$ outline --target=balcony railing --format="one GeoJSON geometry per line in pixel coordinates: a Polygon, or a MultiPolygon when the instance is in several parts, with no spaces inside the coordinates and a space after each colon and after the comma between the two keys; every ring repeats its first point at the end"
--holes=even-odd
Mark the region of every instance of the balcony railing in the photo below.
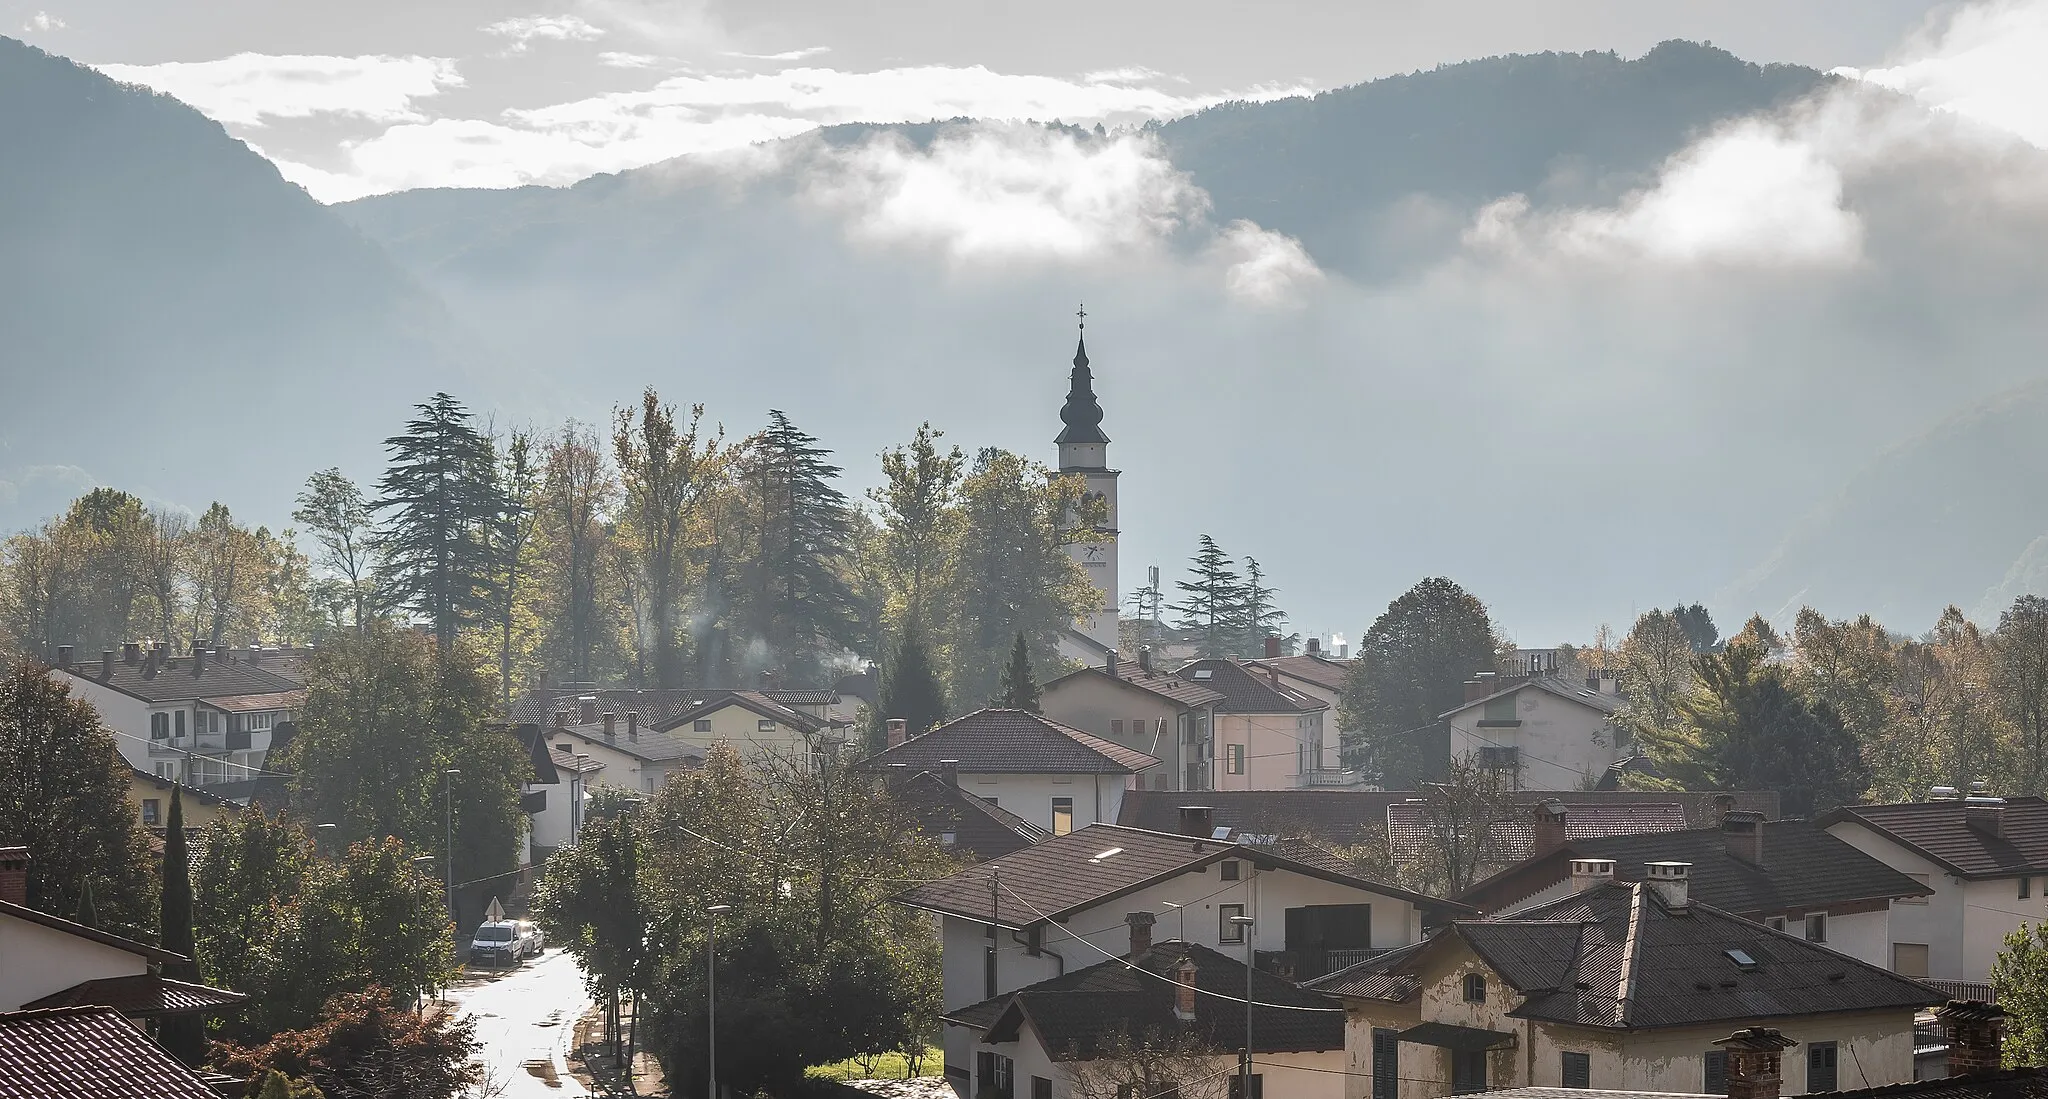
{"type": "Polygon", "coordinates": [[[1315,769],[1303,772],[1301,776],[1301,785],[1305,787],[1350,787],[1364,784],[1364,777],[1360,772],[1348,770],[1315,769]]]}

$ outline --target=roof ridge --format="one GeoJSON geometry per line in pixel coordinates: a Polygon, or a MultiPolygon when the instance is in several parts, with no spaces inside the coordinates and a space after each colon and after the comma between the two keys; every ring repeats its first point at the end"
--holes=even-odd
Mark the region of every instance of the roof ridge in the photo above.
{"type": "Polygon", "coordinates": [[[1648,902],[1647,895],[1649,887],[1647,883],[1637,882],[1630,886],[1631,896],[1628,921],[1622,945],[1622,956],[1616,998],[1616,1024],[1626,1027],[1630,1021],[1632,1003],[1636,989],[1636,969],[1639,958],[1639,933],[1644,910],[1648,902]]]}
{"type": "Polygon", "coordinates": [[[76,1004],[46,1008],[22,1008],[11,1011],[0,1012],[0,1025],[20,1021],[31,1021],[35,1019],[66,1015],[106,1013],[120,1019],[120,1012],[111,1006],[92,1004],[76,1004]]]}

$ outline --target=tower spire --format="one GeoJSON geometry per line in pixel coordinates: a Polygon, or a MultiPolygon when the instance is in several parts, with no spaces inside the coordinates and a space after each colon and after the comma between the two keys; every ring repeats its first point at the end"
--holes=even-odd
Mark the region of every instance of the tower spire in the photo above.
{"type": "Polygon", "coordinates": [[[1100,428],[1103,413],[1092,387],[1092,375],[1085,347],[1085,304],[1077,311],[1080,333],[1070,375],[1070,389],[1061,412],[1064,428],[1054,442],[1058,444],[1105,444],[1110,441],[1100,428]]]}
{"type": "Polygon", "coordinates": [[[1088,366],[1088,361],[1085,348],[1085,319],[1087,315],[1084,302],[1077,311],[1079,335],[1077,342],[1077,349],[1073,362],[1074,366],[1084,368],[1088,366]]]}

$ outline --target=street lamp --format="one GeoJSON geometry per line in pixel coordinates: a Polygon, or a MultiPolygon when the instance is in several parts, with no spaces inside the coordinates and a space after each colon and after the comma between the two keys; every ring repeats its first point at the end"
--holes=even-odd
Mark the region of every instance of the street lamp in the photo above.
{"type": "Polygon", "coordinates": [[[718,1089],[716,1067],[715,964],[715,932],[717,915],[733,910],[731,905],[710,905],[706,910],[708,931],[707,954],[708,1075],[710,1088],[709,1099],[718,1099],[718,1089]]]}
{"type": "Polygon", "coordinates": [[[586,789],[583,778],[584,761],[590,758],[588,754],[577,754],[573,756],[571,823],[570,847],[576,846],[579,841],[580,831],[584,813],[583,797],[586,789]]]}
{"type": "Polygon", "coordinates": [[[452,839],[452,778],[461,774],[459,769],[444,769],[444,852],[446,856],[444,863],[444,881],[446,893],[446,900],[452,926],[460,921],[455,909],[452,876],[453,868],[452,839]]]}
{"type": "Polygon", "coordinates": [[[1230,918],[1232,923],[1238,926],[1245,945],[1246,984],[1245,989],[1245,1007],[1246,1017],[1244,1050],[1241,1064],[1242,1082],[1239,1099],[1252,1099],[1252,1023],[1253,989],[1252,985],[1254,953],[1253,949],[1254,917],[1247,915],[1235,915],[1230,918]]]}

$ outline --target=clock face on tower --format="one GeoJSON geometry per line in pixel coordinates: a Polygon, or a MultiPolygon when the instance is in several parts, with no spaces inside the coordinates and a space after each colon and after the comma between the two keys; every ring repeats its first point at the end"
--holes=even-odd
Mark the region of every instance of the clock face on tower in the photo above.
{"type": "Polygon", "coordinates": [[[1101,546],[1092,544],[1084,547],[1084,554],[1088,561],[1100,561],[1102,558],[1103,550],[1101,546]]]}

